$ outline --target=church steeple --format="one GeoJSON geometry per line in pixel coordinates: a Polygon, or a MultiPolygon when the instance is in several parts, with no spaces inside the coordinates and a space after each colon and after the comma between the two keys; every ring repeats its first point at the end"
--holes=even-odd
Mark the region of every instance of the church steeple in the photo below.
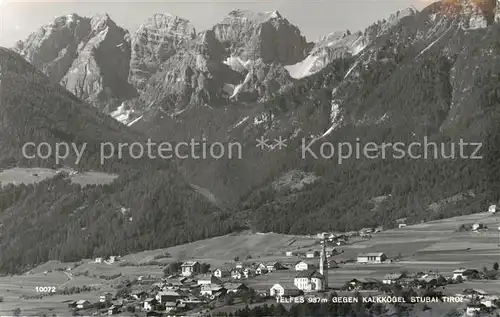
{"type": "Polygon", "coordinates": [[[324,237],[321,241],[321,245],[322,247],[320,257],[319,269],[319,273],[324,276],[324,289],[327,290],[328,288],[328,264],[326,254],[325,245],[326,243],[324,237]]]}

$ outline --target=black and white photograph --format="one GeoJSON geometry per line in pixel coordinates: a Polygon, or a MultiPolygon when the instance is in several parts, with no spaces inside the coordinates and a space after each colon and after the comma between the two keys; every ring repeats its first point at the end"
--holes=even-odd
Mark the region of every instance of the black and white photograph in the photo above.
{"type": "Polygon", "coordinates": [[[0,0],[0,317],[128,316],[132,317],[500,317],[500,0],[105,0],[0,0]]]}

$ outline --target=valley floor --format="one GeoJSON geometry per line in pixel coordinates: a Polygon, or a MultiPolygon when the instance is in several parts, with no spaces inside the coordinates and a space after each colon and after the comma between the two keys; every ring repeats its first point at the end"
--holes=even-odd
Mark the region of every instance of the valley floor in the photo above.
{"type": "MultiPolygon", "coordinates": [[[[210,264],[213,269],[223,265],[234,264],[235,257],[257,262],[280,261],[286,264],[294,264],[299,258],[285,256],[285,251],[298,252],[318,248],[316,236],[289,236],[271,233],[265,234],[255,234],[247,231],[165,249],[148,251],[123,256],[119,262],[111,264],[96,263],[92,260],[85,260],[78,264],[70,263],[48,262],[21,276],[0,277],[0,296],[3,300],[0,305],[0,314],[11,314],[13,309],[20,308],[23,315],[46,314],[68,314],[68,302],[86,299],[92,302],[98,301],[100,295],[106,292],[116,293],[115,287],[122,279],[143,276],[162,277],[164,264],[174,261],[193,259],[210,264]],[[95,288],[91,291],[70,295],[56,295],[35,299],[26,296],[40,295],[35,289],[41,286],[55,287],[59,289],[75,286],[89,286],[95,288]],[[166,252],[170,254],[171,258],[157,259],[166,252]],[[162,265],[146,265],[154,259],[162,265]],[[116,279],[107,279],[119,275],[116,279]]],[[[415,225],[373,234],[370,239],[358,240],[353,243],[339,247],[344,252],[332,258],[337,261],[341,262],[356,258],[359,253],[374,252],[383,252],[390,258],[401,257],[400,261],[384,264],[369,264],[347,263],[329,271],[329,286],[338,289],[353,279],[373,278],[381,280],[386,274],[404,271],[410,273],[430,271],[436,272],[448,278],[452,276],[453,271],[459,268],[473,268],[483,272],[483,266],[490,270],[495,262],[500,262],[500,214],[481,213],[415,225]],[[461,224],[483,223],[489,229],[479,232],[456,232],[461,224]]],[[[269,291],[270,287],[277,283],[292,283],[296,272],[292,269],[262,275],[242,281],[249,287],[259,291],[269,291]]],[[[466,288],[479,289],[491,295],[500,295],[500,280],[475,280],[457,284],[447,285],[443,290],[446,295],[454,295],[460,293],[466,288]]]]}

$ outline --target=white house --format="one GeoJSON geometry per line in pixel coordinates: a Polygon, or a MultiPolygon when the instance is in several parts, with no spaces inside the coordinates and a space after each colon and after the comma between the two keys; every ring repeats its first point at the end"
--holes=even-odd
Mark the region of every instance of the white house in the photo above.
{"type": "Polygon", "coordinates": [[[256,270],[252,268],[245,268],[243,271],[244,277],[248,279],[248,278],[256,275],[256,270]]]}
{"type": "Polygon", "coordinates": [[[292,296],[296,296],[301,294],[301,291],[294,286],[296,285],[286,284],[276,284],[270,288],[270,296],[277,297],[292,296]]]}
{"type": "Polygon", "coordinates": [[[306,258],[313,258],[318,257],[320,256],[320,252],[318,251],[308,251],[306,254],[306,258]]]}
{"type": "Polygon", "coordinates": [[[456,279],[460,277],[461,279],[466,280],[475,275],[479,273],[480,272],[474,269],[470,269],[460,268],[461,269],[454,270],[453,273],[453,279],[456,279]]]}
{"type": "Polygon", "coordinates": [[[472,230],[475,231],[482,229],[486,228],[485,227],[482,223],[474,223],[472,226],[472,230]]]}
{"type": "Polygon", "coordinates": [[[257,269],[266,269],[266,265],[267,266],[265,263],[261,262],[259,263],[257,263],[259,264],[254,267],[257,269]]]}
{"type": "Polygon", "coordinates": [[[112,299],[112,294],[110,293],[106,293],[102,295],[101,295],[99,299],[99,302],[104,303],[109,303],[112,299]]]}
{"type": "Polygon", "coordinates": [[[363,254],[359,254],[357,258],[357,262],[360,263],[381,263],[387,260],[387,256],[383,253],[365,253],[363,254]]]}
{"type": "Polygon", "coordinates": [[[87,300],[80,300],[76,302],[76,308],[81,309],[86,309],[90,307],[91,305],[91,303],[87,300]]]}
{"type": "Polygon", "coordinates": [[[94,259],[96,260],[93,262],[98,263],[102,263],[103,262],[103,258],[99,257],[94,259]]]}
{"type": "Polygon", "coordinates": [[[289,257],[294,256],[294,255],[293,251],[286,251],[286,256],[289,257]]]}
{"type": "Polygon", "coordinates": [[[320,291],[325,291],[325,280],[324,276],[315,270],[310,270],[308,271],[302,271],[297,274],[294,279],[294,285],[299,289],[305,292],[320,291]]]}
{"type": "Polygon", "coordinates": [[[396,284],[402,277],[403,279],[403,274],[399,273],[395,273],[393,274],[388,274],[384,276],[383,281],[382,279],[383,284],[389,284],[387,285],[396,284]]]}
{"type": "Polygon", "coordinates": [[[398,223],[398,228],[402,228],[407,227],[407,224],[405,223],[400,223],[399,225],[398,223]]]}
{"type": "Polygon", "coordinates": [[[243,270],[241,269],[232,269],[230,275],[231,273],[231,278],[234,279],[241,279],[245,276],[243,270]]]}
{"type": "Polygon", "coordinates": [[[315,269],[317,268],[317,264],[311,261],[301,261],[295,264],[295,270],[298,271],[303,271],[315,269]]]}
{"type": "Polygon", "coordinates": [[[147,298],[143,303],[143,310],[146,311],[150,311],[154,310],[158,302],[157,301],[155,298],[147,298]]]}
{"type": "Polygon", "coordinates": [[[496,213],[497,207],[497,205],[490,205],[488,211],[491,213],[496,213]]]}
{"type": "Polygon", "coordinates": [[[481,304],[469,303],[466,308],[466,315],[471,316],[475,316],[479,315],[481,310],[482,306],[481,304]]]}
{"type": "Polygon", "coordinates": [[[184,276],[191,276],[200,272],[201,266],[199,262],[195,261],[185,261],[181,266],[181,274],[184,276]]]}
{"type": "Polygon", "coordinates": [[[284,269],[284,266],[279,262],[272,262],[267,264],[266,265],[266,270],[267,268],[268,272],[272,272],[276,270],[280,270],[284,269]]]}

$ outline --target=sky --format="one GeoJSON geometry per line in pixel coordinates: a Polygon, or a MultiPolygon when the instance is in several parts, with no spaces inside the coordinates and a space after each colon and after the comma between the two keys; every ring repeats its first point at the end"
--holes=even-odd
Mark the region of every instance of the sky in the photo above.
{"type": "Polygon", "coordinates": [[[158,12],[174,14],[189,20],[193,23],[197,31],[203,31],[221,20],[231,11],[235,9],[245,9],[261,12],[277,10],[292,23],[298,26],[309,41],[314,41],[331,32],[348,29],[352,31],[361,30],[378,20],[385,18],[399,10],[412,6],[420,9],[424,7],[426,1],[420,0],[262,0],[247,1],[239,0],[228,1],[204,0],[193,1],[189,0],[124,1],[110,0],[106,1],[90,0],[85,1],[65,0],[0,0],[0,46],[10,47],[18,40],[23,40],[31,33],[35,31],[41,26],[50,22],[56,17],[72,13],[76,13],[82,16],[89,16],[99,13],[108,13],[116,23],[132,32],[149,17],[158,12]]]}

